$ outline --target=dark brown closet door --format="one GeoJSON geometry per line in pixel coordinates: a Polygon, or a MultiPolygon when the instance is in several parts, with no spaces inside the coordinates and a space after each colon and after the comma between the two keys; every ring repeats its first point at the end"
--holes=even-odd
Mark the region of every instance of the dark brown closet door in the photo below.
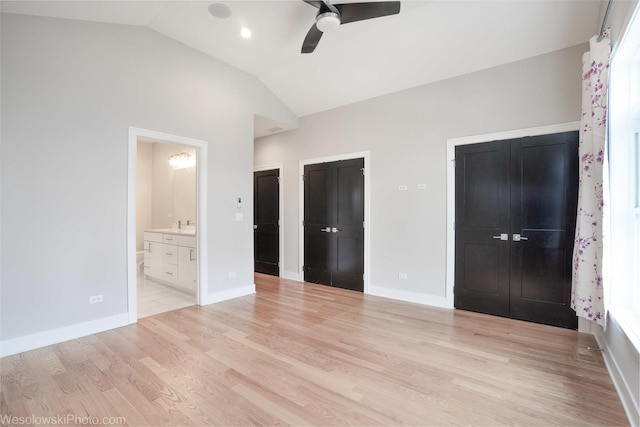
{"type": "Polygon", "coordinates": [[[578,137],[576,132],[518,139],[512,142],[511,201],[511,274],[510,303],[511,317],[575,329],[577,328],[577,316],[570,306],[573,244],[574,240],[578,189],[578,137]]]}
{"type": "Polygon", "coordinates": [[[363,173],[364,159],[355,159],[342,161],[305,166],[305,178],[304,261],[304,281],[334,286],[363,292],[364,256],[364,178],[363,173]]]}
{"type": "Polygon", "coordinates": [[[455,307],[465,309],[576,329],[577,318],[569,303],[571,284],[571,263],[576,214],[577,192],[577,132],[564,133],[456,147],[456,218],[455,307]]]}
{"type": "Polygon", "coordinates": [[[331,285],[330,258],[331,260],[331,229],[333,216],[332,212],[333,208],[332,203],[333,195],[329,164],[306,165],[304,171],[304,262],[303,267],[304,281],[314,283],[331,285]]]}
{"type": "Polygon", "coordinates": [[[458,308],[505,316],[509,316],[510,207],[509,203],[510,191],[510,158],[509,143],[504,141],[460,146],[456,147],[456,189],[455,242],[456,246],[455,265],[455,306],[458,308]]]}

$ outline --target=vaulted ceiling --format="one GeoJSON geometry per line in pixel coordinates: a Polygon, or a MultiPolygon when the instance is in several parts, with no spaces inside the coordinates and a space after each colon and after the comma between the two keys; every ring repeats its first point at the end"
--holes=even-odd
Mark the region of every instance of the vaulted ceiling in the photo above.
{"type": "MultiPolygon", "coordinates": [[[[402,0],[400,14],[364,21],[350,23],[324,34],[314,53],[300,54],[302,41],[314,21],[317,9],[300,0],[270,1],[209,0],[197,1],[1,1],[2,12],[145,26],[257,77],[298,115],[303,116],[347,104],[554,51],[585,42],[599,31],[601,0],[433,0],[402,0]],[[207,10],[213,2],[227,5],[231,14],[226,18],[215,17],[207,10]],[[242,27],[248,27],[253,35],[247,39],[239,35],[242,27]]],[[[256,136],[270,133],[265,129],[278,124],[263,119],[256,136]]],[[[336,0],[335,3],[349,3],[353,0],[336,0]]]]}

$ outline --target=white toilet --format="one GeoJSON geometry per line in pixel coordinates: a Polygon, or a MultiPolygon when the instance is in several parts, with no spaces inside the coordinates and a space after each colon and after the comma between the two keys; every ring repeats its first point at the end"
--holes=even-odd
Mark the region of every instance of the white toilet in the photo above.
{"type": "Polygon", "coordinates": [[[140,273],[140,269],[141,270],[144,263],[144,251],[137,251],[136,254],[136,259],[137,273],[140,273]]]}

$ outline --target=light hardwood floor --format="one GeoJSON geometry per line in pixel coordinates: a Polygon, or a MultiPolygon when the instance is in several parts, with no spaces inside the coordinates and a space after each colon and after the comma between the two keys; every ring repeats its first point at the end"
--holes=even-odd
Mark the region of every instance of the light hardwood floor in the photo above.
{"type": "Polygon", "coordinates": [[[79,417],[125,417],[128,425],[528,425],[624,425],[628,423],[600,356],[585,349],[596,344],[591,336],[563,329],[468,312],[430,308],[317,285],[303,284],[256,274],[257,294],[203,307],[194,306],[141,319],[137,324],[1,359],[1,378],[0,415],[25,416],[55,416],[72,413],[79,417]]]}

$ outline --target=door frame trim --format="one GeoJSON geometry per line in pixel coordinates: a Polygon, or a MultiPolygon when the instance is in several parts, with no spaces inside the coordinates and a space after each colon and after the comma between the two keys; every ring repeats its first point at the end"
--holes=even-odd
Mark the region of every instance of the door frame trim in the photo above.
{"type": "Polygon", "coordinates": [[[454,309],[454,287],[455,265],[455,167],[454,163],[456,146],[467,145],[487,142],[558,133],[576,131],[580,129],[580,121],[559,124],[528,128],[485,134],[454,138],[447,139],[446,156],[447,166],[446,189],[447,196],[446,207],[446,264],[445,307],[454,309]]]}
{"type": "Polygon", "coordinates": [[[127,206],[127,306],[129,324],[137,323],[137,281],[136,248],[136,214],[137,144],[140,137],[158,141],[158,142],[182,145],[195,148],[197,157],[196,188],[196,199],[197,207],[196,218],[197,230],[196,234],[197,256],[197,305],[205,304],[205,297],[208,293],[207,252],[207,168],[208,162],[206,141],[189,138],[151,130],[130,126],[128,130],[128,183],[127,206]]]}
{"type": "Polygon", "coordinates": [[[299,162],[299,175],[298,179],[299,185],[299,244],[298,275],[299,281],[304,281],[304,274],[302,270],[302,265],[304,258],[304,228],[303,224],[304,214],[304,182],[302,178],[304,174],[304,167],[307,165],[362,158],[364,159],[364,264],[364,273],[363,294],[369,294],[370,270],[370,264],[371,224],[370,195],[371,187],[370,183],[371,169],[370,151],[363,151],[301,160],[299,162]]]}
{"type": "MultiPolygon", "coordinates": [[[[271,164],[259,166],[254,166],[253,173],[258,172],[278,169],[279,175],[278,189],[279,195],[279,237],[279,277],[283,277],[284,268],[284,220],[283,216],[284,211],[283,176],[283,170],[284,166],[283,163],[278,163],[274,164],[271,164]]],[[[253,218],[254,223],[255,225],[255,218],[253,218]]],[[[254,189],[254,195],[255,193],[255,187],[254,189]]]]}

